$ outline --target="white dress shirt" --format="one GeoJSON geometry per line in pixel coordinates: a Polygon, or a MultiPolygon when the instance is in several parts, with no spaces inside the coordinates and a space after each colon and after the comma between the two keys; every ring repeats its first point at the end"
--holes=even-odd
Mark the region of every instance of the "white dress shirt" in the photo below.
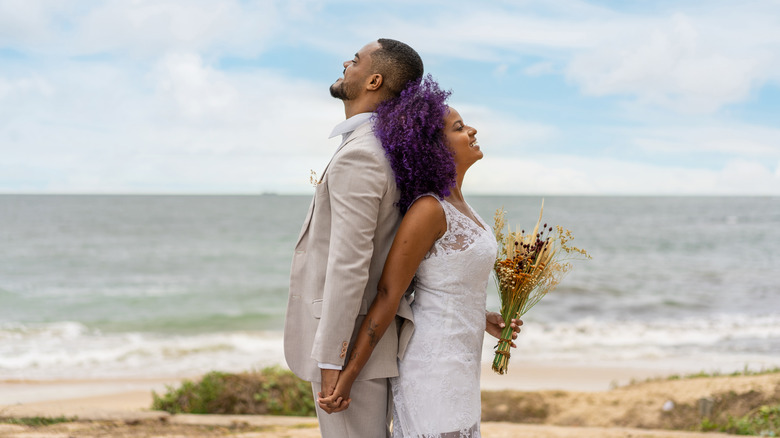
{"type": "Polygon", "coordinates": [[[372,111],[367,113],[359,113],[341,122],[335,126],[328,138],[332,138],[338,135],[342,135],[342,142],[358,127],[370,119],[374,114],[372,111]]]}

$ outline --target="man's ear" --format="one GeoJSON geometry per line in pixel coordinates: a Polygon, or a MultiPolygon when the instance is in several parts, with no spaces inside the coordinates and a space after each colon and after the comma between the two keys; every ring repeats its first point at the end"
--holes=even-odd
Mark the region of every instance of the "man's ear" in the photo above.
{"type": "Polygon", "coordinates": [[[369,76],[368,83],[366,89],[369,91],[376,91],[380,89],[383,83],[383,79],[382,74],[376,73],[369,76]]]}

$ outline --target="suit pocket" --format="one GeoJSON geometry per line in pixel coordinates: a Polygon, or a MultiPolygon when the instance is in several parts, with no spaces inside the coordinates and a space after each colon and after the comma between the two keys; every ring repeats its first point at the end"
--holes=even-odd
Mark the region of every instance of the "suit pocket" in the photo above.
{"type": "Polygon", "coordinates": [[[324,175],[322,180],[318,182],[315,188],[315,194],[314,198],[318,200],[323,198],[329,196],[328,184],[327,184],[324,175]]]}
{"type": "MultiPolygon", "coordinates": [[[[322,309],[322,299],[316,299],[312,301],[310,308],[313,317],[317,319],[321,319],[322,309]]],[[[369,307],[367,301],[363,299],[359,310],[358,315],[366,315],[369,307]]]]}
{"type": "Polygon", "coordinates": [[[312,314],[314,318],[319,319],[321,318],[322,308],[322,299],[317,299],[312,301],[310,309],[312,314]]]}

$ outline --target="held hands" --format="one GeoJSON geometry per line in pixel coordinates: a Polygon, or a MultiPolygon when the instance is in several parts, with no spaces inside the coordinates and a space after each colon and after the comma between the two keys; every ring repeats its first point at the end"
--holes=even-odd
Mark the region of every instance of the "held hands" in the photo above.
{"type": "MultiPolygon", "coordinates": [[[[500,340],[502,331],[506,326],[500,314],[495,312],[486,312],[486,331],[491,335],[500,340]]],[[[523,321],[519,319],[512,319],[510,325],[512,329],[512,340],[516,339],[522,325],[523,325],[523,321]]],[[[511,342],[511,347],[516,348],[515,342],[511,342]]]]}
{"type": "Polygon", "coordinates": [[[329,414],[343,411],[347,409],[351,401],[349,397],[353,381],[347,377],[343,376],[340,370],[332,370],[322,369],[321,372],[322,379],[321,390],[318,394],[317,402],[321,409],[329,414]]]}

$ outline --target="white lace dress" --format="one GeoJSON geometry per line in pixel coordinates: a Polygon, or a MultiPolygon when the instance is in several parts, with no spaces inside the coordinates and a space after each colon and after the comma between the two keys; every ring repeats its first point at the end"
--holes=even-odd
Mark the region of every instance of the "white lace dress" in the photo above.
{"type": "Polygon", "coordinates": [[[391,379],[394,407],[393,438],[480,438],[481,401],[480,396],[480,363],[485,323],[486,287],[496,256],[496,242],[491,230],[472,208],[472,214],[480,220],[481,227],[445,200],[439,199],[446,215],[447,231],[432,247],[417,270],[413,306],[415,328],[403,358],[399,363],[399,377],[391,379]]]}

